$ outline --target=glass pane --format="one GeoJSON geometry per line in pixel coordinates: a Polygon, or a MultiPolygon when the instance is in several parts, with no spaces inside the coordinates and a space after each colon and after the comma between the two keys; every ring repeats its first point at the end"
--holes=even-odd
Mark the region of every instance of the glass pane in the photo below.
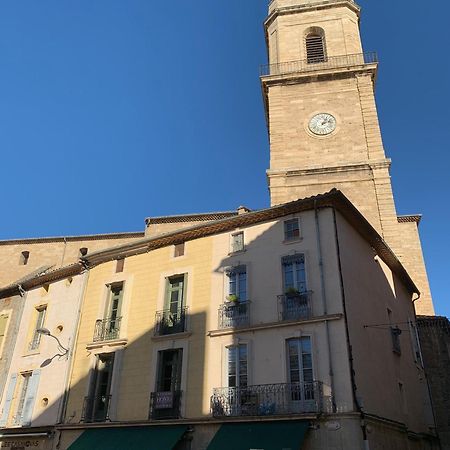
{"type": "Polygon", "coordinates": [[[282,267],[284,267],[284,274],[285,290],[289,289],[294,287],[294,279],[293,268],[293,264],[286,264],[282,267]]]}
{"type": "Polygon", "coordinates": [[[246,285],[246,273],[239,273],[239,290],[238,295],[240,300],[243,301],[247,300],[246,285]]]}

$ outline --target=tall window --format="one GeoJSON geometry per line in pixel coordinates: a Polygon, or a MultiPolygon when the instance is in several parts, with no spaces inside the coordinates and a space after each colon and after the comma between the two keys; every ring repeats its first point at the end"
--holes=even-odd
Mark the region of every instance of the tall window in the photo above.
{"type": "Polygon", "coordinates": [[[32,372],[21,373],[20,379],[19,394],[16,413],[14,422],[17,424],[22,424],[22,417],[24,409],[27,393],[29,382],[31,378],[32,372]]]}
{"type": "Polygon", "coordinates": [[[248,383],[248,365],[247,344],[240,344],[239,345],[228,347],[228,387],[247,387],[248,383]]]}
{"type": "Polygon", "coordinates": [[[310,64],[321,63],[326,61],[325,37],[324,32],[321,28],[313,28],[306,36],[306,44],[307,62],[310,64]]]}
{"type": "Polygon", "coordinates": [[[228,283],[228,299],[243,302],[247,301],[247,277],[246,268],[245,264],[240,266],[232,267],[227,271],[228,283]]]}
{"type": "Polygon", "coordinates": [[[181,385],[182,363],[183,350],[181,348],[159,351],[158,356],[158,361],[156,387],[156,392],[151,393],[151,399],[150,418],[155,419],[174,419],[180,417],[181,395],[181,385]]]}
{"type": "Polygon", "coordinates": [[[174,392],[181,389],[182,352],[182,349],[175,349],[173,350],[168,350],[160,351],[158,357],[158,376],[156,386],[157,392],[174,392]]]}
{"type": "Polygon", "coordinates": [[[303,254],[297,254],[291,256],[283,257],[282,261],[284,281],[284,285],[285,293],[293,292],[302,293],[307,292],[306,280],[305,265],[305,259],[303,254]]]}
{"type": "Polygon", "coordinates": [[[167,280],[167,290],[165,302],[165,309],[173,313],[177,313],[183,308],[184,304],[185,293],[187,277],[186,274],[169,277],[167,280]]]}
{"type": "Polygon", "coordinates": [[[109,291],[109,296],[105,312],[105,337],[112,339],[118,337],[119,330],[120,330],[121,312],[123,297],[123,292],[124,288],[123,283],[116,283],[109,286],[110,293],[109,291]]]}
{"type": "Polygon", "coordinates": [[[287,342],[288,361],[289,379],[289,383],[312,383],[313,381],[312,354],[310,337],[303,337],[299,338],[289,339],[287,342]]]}
{"type": "Polygon", "coordinates": [[[88,422],[94,421],[106,421],[109,417],[109,408],[112,389],[112,380],[115,355],[114,353],[98,354],[95,368],[92,374],[90,386],[90,394],[85,400],[84,420],[88,422]]]}
{"type": "Polygon", "coordinates": [[[40,345],[41,335],[37,330],[43,328],[45,320],[47,306],[43,305],[36,308],[36,319],[32,340],[29,346],[29,350],[34,350],[38,349],[39,345],[40,345]]]}

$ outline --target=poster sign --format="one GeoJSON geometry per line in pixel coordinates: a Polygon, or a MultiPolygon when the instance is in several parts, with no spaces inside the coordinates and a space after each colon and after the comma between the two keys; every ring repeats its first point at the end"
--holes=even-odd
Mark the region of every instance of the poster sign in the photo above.
{"type": "Polygon", "coordinates": [[[169,409],[173,407],[173,392],[167,391],[169,392],[157,392],[156,395],[154,407],[156,409],[169,409]]]}

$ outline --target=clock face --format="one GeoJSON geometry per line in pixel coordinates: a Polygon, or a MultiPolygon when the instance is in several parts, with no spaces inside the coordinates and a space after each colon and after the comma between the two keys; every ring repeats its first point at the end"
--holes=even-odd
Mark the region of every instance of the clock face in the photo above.
{"type": "Polygon", "coordinates": [[[336,128],[336,121],[335,117],[330,114],[326,113],[321,113],[316,115],[311,119],[309,124],[309,128],[311,132],[317,135],[327,135],[333,132],[336,128]]]}

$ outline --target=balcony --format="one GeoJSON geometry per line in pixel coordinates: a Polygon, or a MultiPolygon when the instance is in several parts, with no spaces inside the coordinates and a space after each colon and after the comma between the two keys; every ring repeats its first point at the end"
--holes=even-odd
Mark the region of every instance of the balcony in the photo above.
{"type": "Polygon", "coordinates": [[[161,336],[174,334],[178,333],[182,333],[187,331],[186,321],[188,309],[187,307],[183,307],[174,312],[170,310],[164,310],[156,312],[155,327],[155,336],[161,336]]]}
{"type": "Polygon", "coordinates": [[[88,396],[84,398],[83,408],[81,418],[81,422],[87,423],[92,422],[104,422],[110,420],[109,413],[110,411],[111,395],[101,395],[99,396],[88,396]]]}
{"type": "Polygon", "coordinates": [[[95,342],[108,341],[118,339],[120,335],[120,326],[122,317],[116,317],[114,318],[100,319],[96,321],[94,334],[93,341],[95,342]]]}
{"type": "Polygon", "coordinates": [[[230,328],[238,328],[248,326],[250,323],[250,304],[249,300],[244,302],[228,302],[223,304],[219,307],[218,316],[219,329],[230,328]]]}
{"type": "Polygon", "coordinates": [[[304,293],[286,294],[278,296],[278,312],[280,321],[292,321],[305,320],[311,318],[312,314],[311,300],[312,292],[309,291],[304,293]]]}
{"type": "Polygon", "coordinates": [[[182,391],[168,391],[166,392],[152,392],[150,400],[150,409],[149,418],[153,420],[158,420],[177,419],[181,417],[180,411],[182,391]]]}
{"type": "Polygon", "coordinates": [[[213,417],[269,416],[317,413],[323,411],[323,402],[322,383],[317,381],[306,383],[290,383],[258,385],[243,387],[215,388],[211,399],[211,409],[213,417]]]}
{"type": "Polygon", "coordinates": [[[304,73],[332,69],[342,69],[371,64],[376,64],[378,60],[376,52],[370,52],[368,53],[364,53],[347,55],[321,58],[317,60],[301,60],[262,65],[260,68],[260,75],[264,77],[265,76],[284,75],[294,73],[304,73]]]}

